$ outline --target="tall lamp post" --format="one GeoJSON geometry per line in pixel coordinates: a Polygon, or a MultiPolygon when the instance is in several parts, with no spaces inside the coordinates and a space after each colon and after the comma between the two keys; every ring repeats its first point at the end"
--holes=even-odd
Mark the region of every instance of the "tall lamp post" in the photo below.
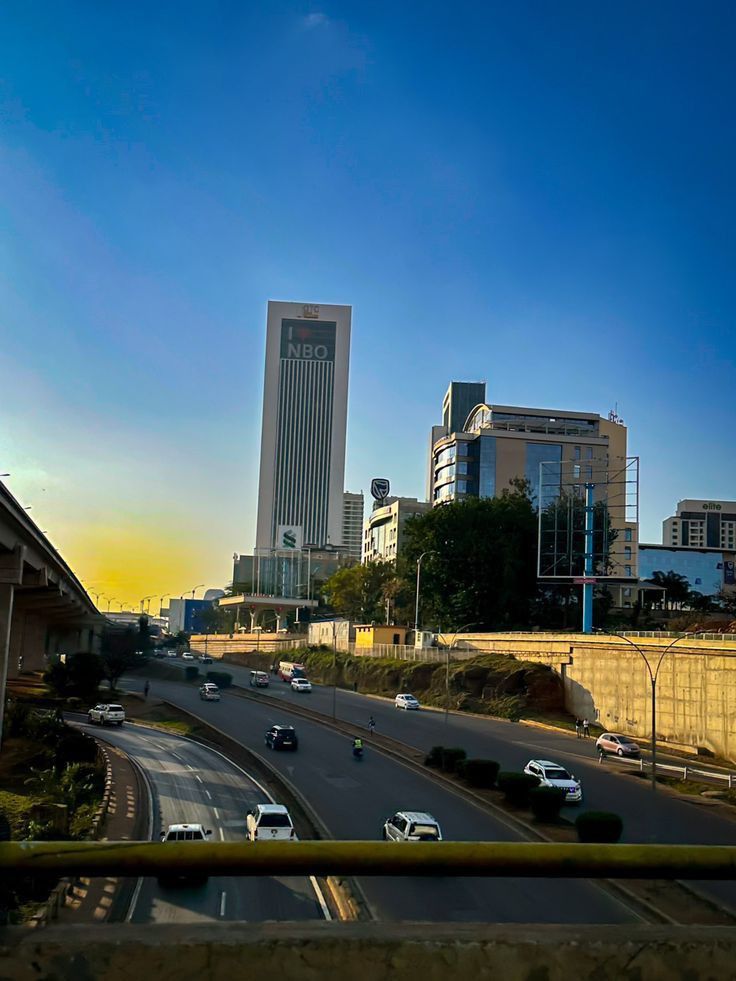
{"type": "Polygon", "coordinates": [[[162,594],[159,598],[160,602],[159,603],[159,617],[161,617],[163,608],[163,603],[164,599],[168,598],[172,594],[162,594]]]}
{"type": "Polygon", "coordinates": [[[204,587],[204,583],[195,586],[191,591],[191,598],[194,599],[196,591],[199,588],[204,587]]]}
{"type": "Polygon", "coordinates": [[[436,550],[426,550],[421,554],[417,560],[416,589],[415,612],[415,620],[414,624],[415,636],[415,644],[416,642],[416,635],[419,630],[419,614],[420,592],[420,585],[421,567],[423,559],[428,555],[437,554],[436,550]]]}
{"type": "Polygon", "coordinates": [[[621,634],[611,631],[605,631],[601,630],[600,633],[607,633],[628,643],[640,656],[645,663],[650,680],[651,688],[651,712],[652,728],[651,745],[652,749],[651,782],[652,791],[656,793],[656,754],[657,750],[656,713],[657,706],[656,699],[657,685],[659,672],[664,659],[671,649],[682,640],[695,638],[701,631],[683,634],[674,639],[660,654],[654,667],[642,649],[629,638],[621,634]]]}

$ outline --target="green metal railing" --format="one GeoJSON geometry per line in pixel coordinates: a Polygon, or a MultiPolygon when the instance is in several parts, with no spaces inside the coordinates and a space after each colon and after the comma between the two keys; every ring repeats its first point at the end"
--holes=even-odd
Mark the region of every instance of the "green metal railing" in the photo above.
{"type": "Polygon", "coordinates": [[[478,876],[500,877],[705,879],[724,880],[736,879],[736,846],[599,844],[422,842],[396,843],[367,841],[337,842],[333,841],[201,843],[95,842],[20,842],[0,843],[0,879],[9,873],[102,876],[110,875],[157,876],[192,873],[235,876],[307,875],[478,876]]]}

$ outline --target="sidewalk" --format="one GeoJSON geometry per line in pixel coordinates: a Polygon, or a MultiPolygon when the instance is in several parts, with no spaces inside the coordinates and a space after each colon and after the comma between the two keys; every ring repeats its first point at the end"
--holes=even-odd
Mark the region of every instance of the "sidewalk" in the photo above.
{"type": "MultiPolygon", "coordinates": [[[[112,772],[112,788],[108,810],[103,823],[102,840],[134,840],[141,836],[140,828],[146,819],[147,799],[140,799],[140,780],[129,758],[118,749],[103,741],[110,760],[112,772]]],[[[75,881],[68,893],[65,907],[59,912],[59,924],[79,924],[86,921],[105,922],[110,916],[114,902],[121,899],[121,891],[136,880],[109,877],[105,878],[80,878],[75,881]]],[[[123,909],[117,916],[125,914],[123,909]]]]}

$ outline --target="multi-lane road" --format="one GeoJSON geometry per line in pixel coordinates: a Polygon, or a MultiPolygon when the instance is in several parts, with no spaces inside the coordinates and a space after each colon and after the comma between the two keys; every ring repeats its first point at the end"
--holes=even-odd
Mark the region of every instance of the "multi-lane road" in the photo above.
{"type": "MultiPolygon", "coordinates": [[[[100,729],[96,727],[82,727],[95,736],[123,750],[142,770],[151,792],[152,812],[151,836],[155,841],[170,823],[200,823],[213,832],[211,840],[232,841],[245,839],[245,813],[255,805],[269,800],[263,789],[234,764],[218,753],[198,744],[175,735],[143,727],[129,725],[122,729],[100,729]]],[[[180,886],[164,889],[153,877],[139,880],[132,897],[128,918],[133,923],[164,922],[199,922],[217,920],[288,920],[323,919],[324,910],[314,883],[303,877],[217,877],[210,878],[205,886],[180,886]]]]}
{"type": "MultiPolygon", "coordinates": [[[[202,702],[195,687],[181,683],[152,680],[152,693],[197,715],[243,745],[267,755],[269,763],[295,785],[321,817],[333,837],[346,840],[379,839],[383,821],[398,809],[429,810],[441,823],[446,838],[458,840],[520,841],[517,830],[443,785],[369,748],[363,761],[354,761],[349,739],[317,723],[291,716],[288,709],[289,690],[284,693],[283,711],[224,691],[220,703],[202,702]],[[296,754],[268,751],[263,739],[266,728],[277,722],[295,724],[301,743],[296,754]]],[[[634,921],[638,916],[629,906],[593,882],[554,880],[447,878],[363,878],[360,884],[375,917],[386,920],[606,923],[620,923],[634,921]]],[[[142,687],[142,678],[129,678],[125,685],[136,691],[142,687]]]]}

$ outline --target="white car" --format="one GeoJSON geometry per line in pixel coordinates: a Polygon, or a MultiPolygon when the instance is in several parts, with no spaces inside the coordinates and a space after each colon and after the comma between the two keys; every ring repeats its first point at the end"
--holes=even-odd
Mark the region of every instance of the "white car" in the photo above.
{"type": "Polygon", "coordinates": [[[312,689],[311,683],[305,678],[293,678],[291,682],[291,687],[293,691],[305,693],[310,693],[312,689]]]}
{"type": "Polygon", "coordinates": [[[178,657],[178,653],[174,650],[170,649],[167,653],[167,658],[176,658],[178,657]]]}
{"type": "MultiPolygon", "coordinates": [[[[161,834],[161,841],[165,843],[172,842],[205,842],[212,833],[210,829],[205,830],[204,825],[193,823],[191,824],[175,824],[169,825],[166,831],[161,834]]],[[[179,874],[167,871],[158,877],[158,881],[161,886],[175,886],[180,884],[193,885],[203,885],[207,883],[208,877],[206,873],[189,873],[179,874]]]]}
{"type": "Polygon", "coordinates": [[[278,804],[259,804],[247,813],[246,820],[246,836],[250,841],[277,840],[296,840],[296,836],[292,821],[286,807],[278,804]]]}
{"type": "Polygon", "coordinates": [[[409,710],[419,710],[420,704],[418,700],[413,695],[406,693],[402,694],[398,694],[395,698],[395,707],[400,709],[409,710]]]}
{"type": "Polygon", "coordinates": [[[200,698],[201,700],[220,701],[220,691],[216,684],[207,682],[203,684],[199,689],[200,698]]]}
{"type": "Polygon", "coordinates": [[[122,706],[118,704],[99,704],[88,710],[88,721],[91,723],[96,723],[100,725],[111,724],[115,724],[121,727],[125,719],[125,712],[122,706]]]}
{"type": "Polygon", "coordinates": [[[552,787],[565,790],[565,803],[578,803],[582,801],[582,792],[581,783],[560,764],[547,760],[530,760],[524,768],[524,773],[537,777],[541,786],[552,787]]]}
{"type": "Polygon", "coordinates": [[[182,653],[182,659],[185,660],[195,660],[195,656],[191,651],[187,651],[182,653]]]}
{"type": "Polygon", "coordinates": [[[396,841],[442,841],[442,835],[440,827],[434,816],[426,812],[408,812],[398,812],[386,821],[383,827],[382,835],[385,840],[396,841]]]}

